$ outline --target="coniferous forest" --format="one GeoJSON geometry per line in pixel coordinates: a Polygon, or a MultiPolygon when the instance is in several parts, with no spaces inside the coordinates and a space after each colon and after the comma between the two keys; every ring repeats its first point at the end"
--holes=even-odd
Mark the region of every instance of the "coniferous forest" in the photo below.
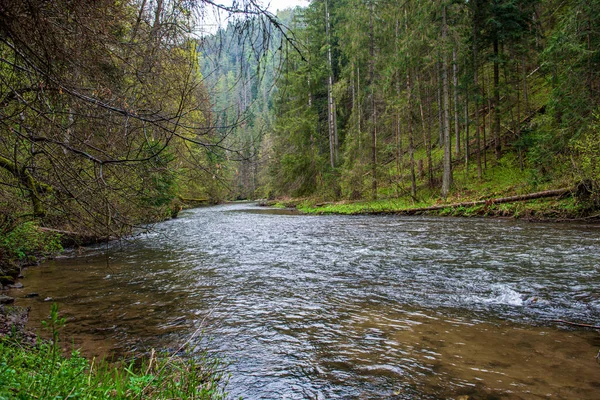
{"type": "Polygon", "coordinates": [[[417,2],[329,0],[312,2],[308,8],[296,10],[290,24],[299,51],[288,51],[271,114],[271,128],[262,141],[262,196],[315,196],[326,200],[404,198],[416,202],[433,197],[516,194],[552,188],[580,186],[581,191],[597,200],[599,173],[597,162],[600,154],[598,130],[599,78],[600,2],[519,1],[417,2]]]}

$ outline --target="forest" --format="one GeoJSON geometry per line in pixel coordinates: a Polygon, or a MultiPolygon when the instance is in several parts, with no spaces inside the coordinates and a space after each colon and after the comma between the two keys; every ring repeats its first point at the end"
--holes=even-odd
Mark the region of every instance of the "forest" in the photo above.
{"type": "Polygon", "coordinates": [[[240,199],[290,199],[310,206],[319,202],[394,201],[406,208],[516,196],[565,189],[576,195],[558,205],[569,216],[593,216],[600,196],[599,136],[600,42],[598,1],[511,0],[418,2],[326,0],[272,14],[254,3],[215,8],[229,17],[215,29],[202,31],[199,15],[206,17],[211,1],[194,4],[162,2],[6,2],[2,6],[2,37],[0,178],[0,225],[3,259],[21,259],[28,253],[52,253],[62,242],[104,240],[129,235],[137,226],[175,216],[182,207],[240,199]]]}
{"type": "Polygon", "coordinates": [[[143,225],[175,216],[182,207],[225,200],[228,196],[225,171],[229,163],[249,157],[230,134],[241,122],[221,120],[214,109],[205,74],[209,75],[207,54],[218,47],[218,51],[227,51],[227,42],[214,39],[209,43],[207,30],[221,18],[237,33],[225,39],[239,41],[262,40],[262,47],[251,48],[243,54],[262,59],[271,44],[271,31],[281,30],[280,25],[263,7],[250,2],[228,6],[206,1],[188,2],[144,1],[58,1],[1,1],[0,7],[0,264],[13,270],[17,263],[35,262],[37,256],[52,255],[63,245],[82,244],[126,236],[143,225]]]}
{"type": "Polygon", "coordinates": [[[300,50],[289,52],[277,88],[270,128],[261,145],[261,196],[313,196],[329,200],[404,198],[414,203],[433,198],[465,197],[481,198],[567,187],[578,187],[597,205],[599,174],[598,160],[600,139],[598,130],[599,74],[599,28],[600,2],[515,0],[417,2],[329,0],[311,2],[309,8],[296,10],[290,24],[300,50]]]}

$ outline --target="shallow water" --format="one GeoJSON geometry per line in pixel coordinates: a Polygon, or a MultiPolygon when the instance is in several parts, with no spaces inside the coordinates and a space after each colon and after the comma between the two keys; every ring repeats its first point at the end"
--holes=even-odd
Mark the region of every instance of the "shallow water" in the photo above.
{"type": "Polygon", "coordinates": [[[51,298],[68,318],[67,335],[89,354],[116,355],[158,348],[175,349],[198,330],[203,331],[201,343],[229,359],[232,377],[228,387],[231,397],[260,398],[433,398],[529,398],[600,399],[600,365],[594,360],[600,346],[597,332],[564,328],[550,320],[561,319],[593,323],[600,323],[600,230],[594,226],[536,224],[502,220],[382,216],[305,216],[287,212],[270,212],[251,205],[236,204],[188,211],[130,242],[92,248],[26,271],[23,289],[11,292],[20,305],[32,306],[32,321],[47,316],[51,298]],[[39,294],[38,298],[22,298],[31,291],[39,294]]]}

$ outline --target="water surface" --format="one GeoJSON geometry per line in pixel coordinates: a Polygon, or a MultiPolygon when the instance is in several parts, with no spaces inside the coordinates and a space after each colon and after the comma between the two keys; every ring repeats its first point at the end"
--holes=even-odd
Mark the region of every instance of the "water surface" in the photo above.
{"type": "Polygon", "coordinates": [[[25,271],[24,289],[11,293],[21,297],[33,291],[41,295],[33,299],[19,298],[19,304],[31,306],[33,321],[47,315],[51,297],[68,318],[67,334],[90,354],[120,354],[160,348],[174,349],[201,329],[204,344],[231,361],[229,391],[233,397],[306,399],[353,398],[458,398],[467,394],[475,398],[518,398],[600,399],[600,367],[594,358],[600,346],[597,332],[562,327],[550,320],[561,319],[592,323],[600,323],[600,231],[594,226],[535,224],[504,220],[383,216],[307,216],[286,212],[270,213],[252,205],[239,204],[189,210],[132,241],[91,248],[25,271]]]}

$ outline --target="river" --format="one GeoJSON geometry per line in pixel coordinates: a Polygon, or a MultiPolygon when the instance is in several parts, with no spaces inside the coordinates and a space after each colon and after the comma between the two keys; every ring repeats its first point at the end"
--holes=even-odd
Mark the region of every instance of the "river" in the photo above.
{"type": "Polygon", "coordinates": [[[55,301],[68,320],[65,334],[88,355],[118,355],[155,349],[174,349],[200,329],[200,344],[228,359],[231,375],[228,390],[232,398],[265,399],[395,398],[400,399],[475,398],[540,399],[600,399],[600,367],[595,358],[600,348],[600,337],[595,331],[567,328],[550,320],[561,319],[597,324],[600,320],[600,229],[596,226],[527,223],[512,220],[382,216],[309,216],[261,208],[250,204],[235,204],[183,211],[177,219],[162,223],[131,241],[87,248],[25,271],[24,289],[11,291],[19,305],[31,306],[33,322],[47,316],[50,303],[55,301]],[[24,298],[34,291],[40,297],[24,298]]]}

